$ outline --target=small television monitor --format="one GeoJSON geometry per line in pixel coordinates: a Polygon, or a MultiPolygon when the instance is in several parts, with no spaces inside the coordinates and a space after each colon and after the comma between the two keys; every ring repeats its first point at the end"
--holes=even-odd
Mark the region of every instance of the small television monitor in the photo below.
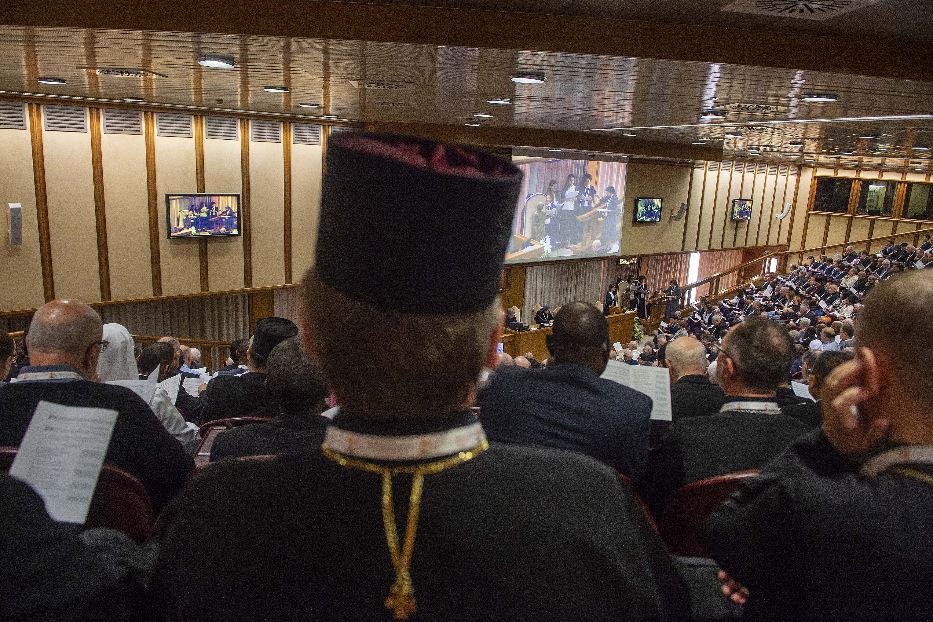
{"type": "Polygon", "coordinates": [[[650,198],[640,197],[635,199],[635,203],[633,215],[633,219],[634,223],[655,223],[659,222],[661,218],[662,202],[662,198],[650,198]]]}
{"type": "Polygon", "coordinates": [[[240,194],[219,194],[198,193],[194,194],[165,194],[167,232],[169,239],[239,236],[241,232],[240,211],[240,194]]]}
{"type": "Polygon", "coordinates": [[[734,221],[749,221],[752,214],[753,204],[752,199],[732,199],[732,206],[731,219],[734,221]]]}

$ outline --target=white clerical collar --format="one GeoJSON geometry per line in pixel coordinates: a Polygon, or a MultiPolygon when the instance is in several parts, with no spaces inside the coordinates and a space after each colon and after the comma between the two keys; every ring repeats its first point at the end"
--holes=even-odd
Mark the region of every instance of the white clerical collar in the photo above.
{"type": "Polygon", "coordinates": [[[467,425],[439,432],[404,436],[387,436],[347,431],[334,425],[328,426],[322,446],[346,456],[379,461],[414,461],[431,459],[455,454],[473,449],[487,440],[480,422],[475,422],[467,425]]]}
{"type": "Polygon", "coordinates": [[[868,476],[874,476],[896,465],[910,463],[916,463],[933,464],[933,445],[906,445],[885,451],[867,460],[860,469],[860,474],[868,476]]]}
{"type": "Polygon", "coordinates": [[[732,401],[724,403],[719,412],[724,413],[735,411],[754,411],[771,412],[780,411],[780,407],[775,401],[732,401]]]}
{"type": "Polygon", "coordinates": [[[51,369],[35,368],[25,368],[30,371],[21,371],[13,381],[15,382],[28,381],[68,380],[86,380],[81,374],[70,368],[63,366],[55,366],[51,369]]]}

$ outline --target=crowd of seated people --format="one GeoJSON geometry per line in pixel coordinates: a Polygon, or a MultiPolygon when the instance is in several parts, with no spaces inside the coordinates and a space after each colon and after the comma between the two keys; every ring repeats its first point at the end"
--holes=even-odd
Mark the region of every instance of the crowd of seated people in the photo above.
{"type": "MultiPolygon", "coordinates": [[[[36,310],[26,338],[30,359],[14,381],[0,386],[0,446],[19,446],[39,401],[116,410],[118,420],[104,461],[139,479],[160,517],[140,565],[132,565],[51,518],[34,489],[0,473],[0,620],[523,620],[560,621],[734,619],[765,620],[928,620],[932,618],[933,424],[933,273],[914,268],[867,288],[849,313],[835,302],[828,263],[813,262],[715,307],[700,304],[689,317],[675,317],[647,343],[612,347],[604,313],[589,302],[567,303],[554,315],[547,362],[519,355],[508,366],[498,348],[503,328],[498,279],[521,177],[509,163],[463,148],[354,132],[331,139],[315,263],[302,280],[300,325],[276,316],[259,321],[251,339],[231,343],[229,364],[195,396],[178,379],[206,380],[197,355],[172,336],[146,346],[136,357],[130,332],[77,302],[53,301],[36,310]],[[711,559],[701,563],[672,556],[638,499],[643,495],[655,517],[663,517],[670,496],[685,484],[748,468],[763,471],[713,514],[704,531],[711,559]],[[674,422],[650,452],[651,398],[601,376],[611,360],[668,367],[674,422]],[[267,420],[222,432],[211,447],[211,464],[192,477],[198,423],[249,415],[267,420]],[[450,255],[428,265],[406,233],[417,224],[450,255]],[[388,225],[360,230],[346,195],[364,199],[373,221],[388,225]],[[470,205],[436,220],[437,197],[470,205]],[[818,401],[807,403],[789,388],[795,375],[818,401]],[[823,289],[793,300],[812,277],[823,289]],[[420,184],[439,193],[426,198],[409,189],[420,184]],[[323,413],[331,393],[340,407],[323,413]],[[400,193],[411,209],[397,210],[400,193]]],[[[890,250],[892,265],[908,262],[918,249],[890,250]]],[[[833,271],[862,260],[851,255],[833,271]]]]}

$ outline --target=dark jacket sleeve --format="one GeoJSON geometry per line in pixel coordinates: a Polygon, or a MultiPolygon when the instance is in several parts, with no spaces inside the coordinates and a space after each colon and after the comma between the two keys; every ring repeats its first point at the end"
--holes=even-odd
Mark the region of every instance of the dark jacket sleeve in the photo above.
{"type": "Polygon", "coordinates": [[[650,452],[645,480],[641,490],[646,501],[654,514],[659,517],[663,514],[664,509],[669,499],[677,489],[686,483],[686,470],[683,452],[679,440],[679,431],[683,424],[675,422],[656,448],[650,452]]]}
{"type": "MultiPolygon", "coordinates": [[[[616,426],[617,433],[614,444],[613,468],[627,475],[636,482],[642,481],[645,474],[648,461],[648,454],[651,424],[650,418],[653,405],[651,398],[643,394],[632,392],[627,392],[622,399],[624,407],[621,411],[628,420],[625,425],[616,426]]],[[[618,400],[612,404],[613,410],[617,415],[620,411],[618,400]]]]}

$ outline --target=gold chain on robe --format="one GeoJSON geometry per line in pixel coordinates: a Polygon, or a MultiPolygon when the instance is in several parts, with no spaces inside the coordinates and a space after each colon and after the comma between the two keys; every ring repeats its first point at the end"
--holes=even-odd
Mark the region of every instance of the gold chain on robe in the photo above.
{"type": "Polygon", "coordinates": [[[436,474],[470,460],[490,447],[485,439],[475,447],[446,458],[420,464],[390,467],[344,455],[326,446],[322,446],[322,453],[341,466],[360,470],[380,475],[382,482],[382,513],[387,544],[395,573],[395,580],[384,602],[386,608],[392,610],[394,619],[406,620],[416,612],[417,608],[410,568],[418,522],[425,475],[436,474]],[[412,481],[405,535],[401,550],[399,545],[393,494],[393,477],[398,474],[412,474],[412,481]]]}

